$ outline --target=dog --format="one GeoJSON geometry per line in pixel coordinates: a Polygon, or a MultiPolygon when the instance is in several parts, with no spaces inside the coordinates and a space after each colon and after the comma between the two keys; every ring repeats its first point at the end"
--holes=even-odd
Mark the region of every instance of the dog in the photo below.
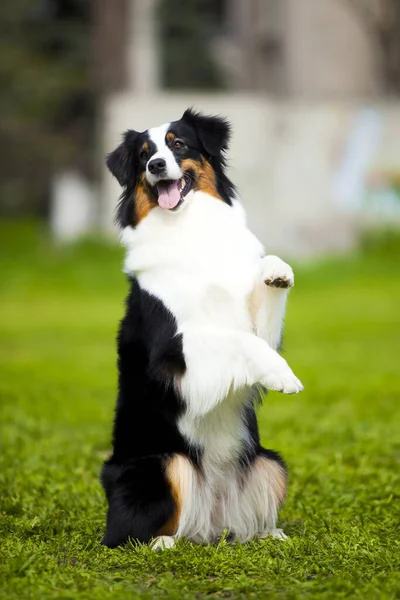
{"type": "Polygon", "coordinates": [[[266,256],[262,245],[246,226],[244,211],[226,171],[226,153],[230,136],[230,123],[219,116],[207,116],[188,108],[180,119],[141,133],[128,129],[121,144],[107,156],[107,166],[123,188],[116,218],[127,253],[124,269],[131,285],[118,337],[119,390],[114,423],[112,456],[103,464],[101,479],[108,502],[106,530],[102,544],[113,549],[129,540],[150,543],[155,550],[171,547],[179,537],[198,543],[211,543],[224,535],[241,542],[267,536],[286,537],[277,526],[277,515],[287,490],[287,468],[279,453],[261,447],[255,409],[266,388],[289,394],[301,392],[303,386],[277,351],[280,345],[287,293],[294,281],[292,268],[276,256],[266,256]]]}

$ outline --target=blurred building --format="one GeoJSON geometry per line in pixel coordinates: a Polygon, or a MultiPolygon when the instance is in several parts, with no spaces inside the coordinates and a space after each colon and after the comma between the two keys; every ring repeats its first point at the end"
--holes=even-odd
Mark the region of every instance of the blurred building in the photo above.
{"type": "MultiPolygon", "coordinates": [[[[387,92],[400,91],[400,6],[396,0],[216,0],[187,0],[186,7],[192,5],[194,16],[196,5],[207,12],[212,24],[205,36],[215,60],[220,66],[226,89],[253,91],[294,98],[366,98],[387,92]]],[[[161,74],[163,45],[173,42],[174,34],[181,35],[178,27],[183,10],[173,12],[171,19],[176,26],[169,39],[160,40],[160,8],[171,9],[182,8],[176,0],[103,0],[93,4],[95,26],[96,54],[95,58],[97,81],[107,91],[126,88],[139,89],[170,87],[161,74]]]]}
{"type": "Polygon", "coordinates": [[[350,0],[232,0],[226,3],[226,19],[229,31],[220,44],[226,70],[234,87],[294,98],[347,98],[354,95],[363,97],[374,95],[383,88],[376,45],[367,25],[350,0]]]}
{"type": "MultiPolygon", "coordinates": [[[[399,36],[395,34],[400,21],[400,7],[390,0],[227,0],[208,4],[209,34],[206,41],[219,73],[219,90],[215,92],[186,89],[187,69],[179,56],[175,61],[178,89],[170,90],[162,59],[164,53],[184,35],[178,24],[186,18],[178,9],[170,18],[176,25],[169,37],[161,34],[160,11],[167,6],[172,12],[177,5],[173,0],[104,0],[96,4],[98,81],[103,92],[102,153],[109,151],[118,143],[122,131],[129,127],[141,130],[179,117],[186,107],[192,105],[204,111],[226,114],[234,124],[234,136],[230,153],[232,178],[238,186],[248,213],[250,224],[270,250],[289,255],[307,256],[326,251],[349,248],[356,238],[360,223],[370,220],[396,220],[400,213],[400,199],[395,182],[400,180],[400,108],[396,99],[389,100],[399,89],[399,36]]],[[[119,191],[116,182],[103,171],[102,188],[104,227],[110,226],[119,191]]],[[[182,44],[182,54],[189,51],[182,44]]]]}

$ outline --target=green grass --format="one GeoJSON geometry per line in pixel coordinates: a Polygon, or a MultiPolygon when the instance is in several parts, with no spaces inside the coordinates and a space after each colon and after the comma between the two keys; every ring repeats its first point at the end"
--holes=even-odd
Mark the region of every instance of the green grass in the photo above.
{"type": "Polygon", "coordinates": [[[156,555],[146,547],[109,550],[99,545],[104,526],[106,505],[98,479],[101,464],[109,449],[116,383],[114,336],[122,310],[126,285],[120,271],[121,249],[91,241],[65,248],[54,247],[40,226],[0,224],[2,255],[0,278],[1,295],[0,354],[0,596],[11,600],[25,598],[69,598],[73,599],[144,598],[196,599],[203,598],[400,598],[399,558],[400,486],[400,376],[400,241],[395,237],[370,244],[354,256],[297,269],[296,285],[289,300],[286,333],[287,359],[306,387],[300,396],[289,397],[271,393],[259,414],[264,445],[281,450],[287,461],[291,472],[289,494],[279,522],[291,538],[285,542],[275,540],[229,545],[224,541],[213,547],[197,547],[183,541],[173,550],[156,555]]]}

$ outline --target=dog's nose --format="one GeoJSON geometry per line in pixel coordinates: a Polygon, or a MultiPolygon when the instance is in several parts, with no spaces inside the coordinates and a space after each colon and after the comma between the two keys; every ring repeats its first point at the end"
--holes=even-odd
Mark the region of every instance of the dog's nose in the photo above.
{"type": "Polygon", "coordinates": [[[148,164],[148,169],[153,175],[157,175],[164,171],[166,168],[166,161],[162,158],[152,159],[148,164]]]}

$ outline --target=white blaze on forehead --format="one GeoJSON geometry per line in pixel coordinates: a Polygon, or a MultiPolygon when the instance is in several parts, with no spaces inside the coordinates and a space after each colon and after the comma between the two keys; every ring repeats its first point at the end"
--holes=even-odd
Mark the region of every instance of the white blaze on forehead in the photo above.
{"type": "MultiPolygon", "coordinates": [[[[163,158],[166,162],[166,175],[163,179],[169,179],[174,180],[179,179],[182,175],[180,168],[175,159],[173,154],[166,144],[166,135],[170,127],[170,123],[167,123],[161,126],[149,129],[148,133],[150,139],[155,145],[157,150],[155,154],[150,157],[149,162],[154,159],[163,158]]],[[[148,164],[147,162],[146,173],[147,179],[151,185],[155,185],[160,178],[151,174],[148,169],[148,164]]]]}
{"type": "Polygon", "coordinates": [[[166,123],[161,126],[149,129],[148,132],[150,139],[153,141],[157,148],[157,150],[161,150],[162,148],[166,146],[166,135],[170,127],[171,123],[166,123]]]}

